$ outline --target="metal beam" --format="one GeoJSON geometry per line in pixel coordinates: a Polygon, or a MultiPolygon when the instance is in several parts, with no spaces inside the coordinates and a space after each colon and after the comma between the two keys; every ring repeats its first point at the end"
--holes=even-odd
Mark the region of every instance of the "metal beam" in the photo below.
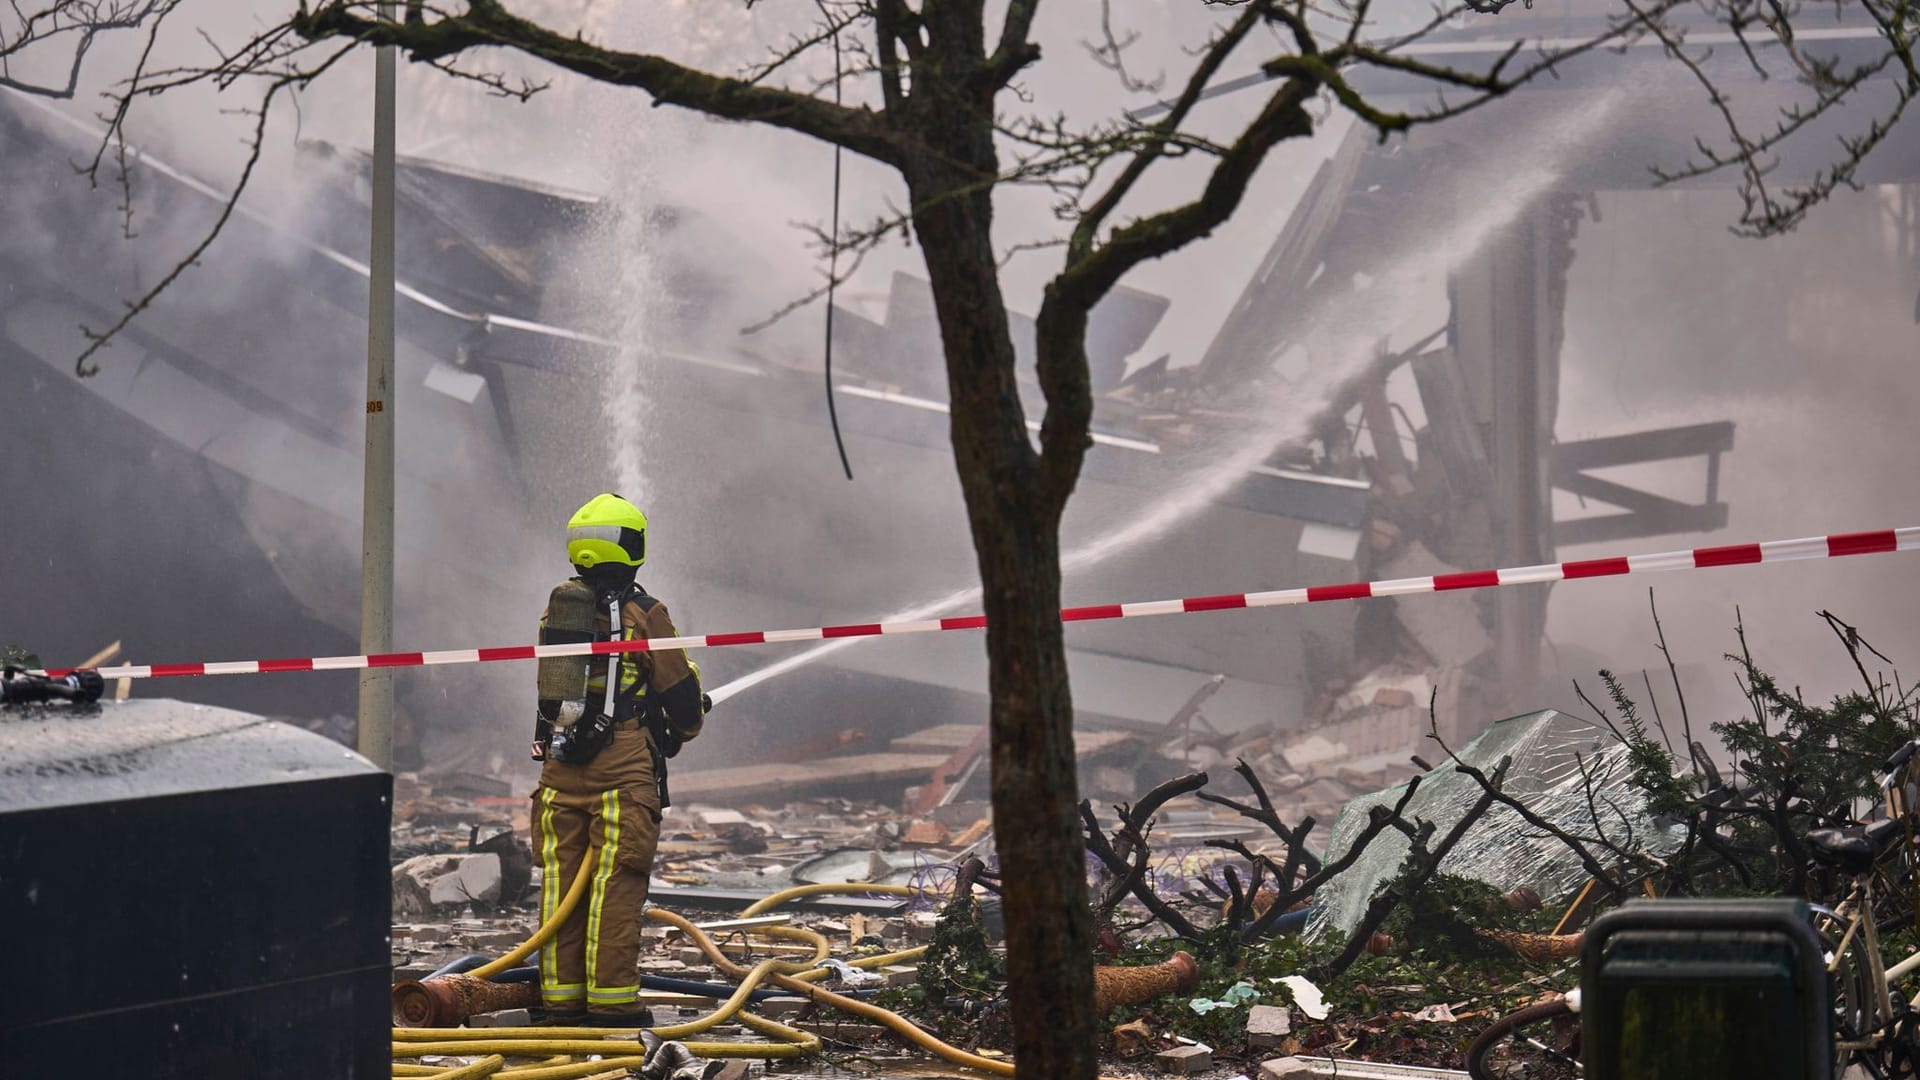
{"type": "Polygon", "coordinates": [[[1629,513],[1554,522],[1555,544],[1577,544],[1716,530],[1728,524],[1728,506],[1718,500],[1719,456],[1733,447],[1734,424],[1728,420],[1562,443],[1554,448],[1551,480],[1555,488],[1624,509],[1629,513]],[[1703,455],[1707,462],[1706,492],[1702,503],[1692,504],[1594,476],[1582,470],[1678,460],[1703,455]]]}
{"type": "MultiPolygon", "coordinates": [[[[1582,473],[1555,471],[1553,480],[1554,486],[1582,498],[1597,500],[1631,512],[1653,518],[1693,508],[1696,504],[1687,503],[1582,473]]],[[[1643,535],[1658,535],[1669,530],[1657,530],[1643,535]]]]}
{"type": "Polygon", "coordinates": [[[1560,443],[1554,449],[1554,466],[1557,473],[1657,461],[1730,451],[1733,447],[1735,424],[1731,421],[1720,421],[1560,443]]]}

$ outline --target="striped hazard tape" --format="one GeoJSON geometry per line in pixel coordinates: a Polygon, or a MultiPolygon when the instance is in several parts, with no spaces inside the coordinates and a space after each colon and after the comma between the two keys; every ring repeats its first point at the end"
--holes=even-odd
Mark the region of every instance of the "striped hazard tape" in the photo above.
{"type": "MultiPolygon", "coordinates": [[[[1398,596],[1613,576],[1885,553],[1920,548],[1920,527],[1703,548],[1371,582],[1066,608],[1060,614],[1065,623],[1398,596]]],[[[955,617],[617,641],[287,659],[119,666],[97,669],[104,678],[146,678],[429,666],[692,648],[707,648],[982,629],[987,623],[984,614],[955,617]]],[[[62,677],[75,669],[51,669],[46,674],[62,677]]]]}

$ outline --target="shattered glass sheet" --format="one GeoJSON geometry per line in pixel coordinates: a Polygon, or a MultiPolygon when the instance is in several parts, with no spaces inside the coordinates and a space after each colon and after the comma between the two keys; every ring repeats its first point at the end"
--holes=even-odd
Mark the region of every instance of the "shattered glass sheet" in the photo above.
{"type": "MultiPolygon", "coordinates": [[[[1543,819],[1579,838],[1595,836],[1594,816],[1586,792],[1590,781],[1605,837],[1617,845],[1664,857],[1678,848],[1685,831],[1677,825],[1662,829],[1648,815],[1641,793],[1632,785],[1626,747],[1599,725],[1552,709],[1499,721],[1456,752],[1462,760],[1491,776],[1502,757],[1513,757],[1503,788],[1543,819]]],[[[1530,885],[1549,906],[1571,895],[1589,876],[1569,847],[1530,825],[1508,806],[1496,805],[1476,823],[1441,864],[1440,872],[1483,881],[1502,891],[1530,885]]],[[[1390,827],[1377,835],[1356,863],[1316,892],[1307,934],[1315,939],[1331,931],[1350,933],[1379,889],[1395,876],[1411,846],[1405,835],[1390,827]]],[[[1402,816],[1436,824],[1431,844],[1438,844],[1481,796],[1480,786],[1447,761],[1426,776],[1402,816]]],[[[1327,862],[1339,859],[1368,824],[1371,806],[1392,807],[1404,792],[1405,784],[1350,800],[1336,818],[1328,840],[1327,862]]]]}

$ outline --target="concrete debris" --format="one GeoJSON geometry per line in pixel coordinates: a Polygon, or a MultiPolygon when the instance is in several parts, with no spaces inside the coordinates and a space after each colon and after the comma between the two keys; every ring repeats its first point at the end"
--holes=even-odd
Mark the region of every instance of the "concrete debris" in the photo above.
{"type": "Polygon", "coordinates": [[[951,835],[945,827],[934,821],[919,821],[913,823],[902,836],[901,842],[908,845],[928,847],[944,846],[950,841],[951,835]]]}
{"type": "Polygon", "coordinates": [[[1380,687],[1373,695],[1370,702],[1373,706],[1391,709],[1403,709],[1416,705],[1418,701],[1414,694],[1405,689],[1396,687],[1380,687]]]}
{"type": "Polygon", "coordinates": [[[719,840],[731,853],[739,855],[753,855],[768,851],[769,843],[765,833],[751,823],[744,822],[726,824],[718,828],[717,833],[719,840]]]}
{"type": "Polygon", "coordinates": [[[1250,1009],[1245,1028],[1249,1047],[1257,1049],[1272,1049],[1280,1047],[1290,1033],[1291,1027],[1289,1010],[1285,1006],[1253,1005],[1250,1009]]]}
{"type": "Polygon", "coordinates": [[[1132,1057],[1142,1053],[1150,1047],[1153,1038],[1152,1031],[1143,1020],[1136,1020],[1117,1026],[1112,1032],[1114,1052],[1123,1057],[1132,1057]]]}
{"type": "Polygon", "coordinates": [[[1174,1075],[1191,1075],[1212,1069],[1212,1049],[1197,1045],[1175,1047],[1158,1053],[1154,1057],[1155,1063],[1162,1072],[1174,1075]]]}
{"type": "Polygon", "coordinates": [[[435,907],[429,896],[432,882],[457,870],[460,856],[446,855],[420,855],[407,859],[393,868],[391,877],[393,910],[396,918],[428,914],[435,907]]]}
{"type": "Polygon", "coordinates": [[[452,872],[436,877],[429,886],[429,901],[436,906],[457,906],[476,902],[490,904],[500,899],[502,879],[500,857],[491,853],[452,857],[457,860],[452,872]]]}
{"type": "Polygon", "coordinates": [[[885,978],[885,986],[890,989],[904,988],[913,985],[918,979],[918,970],[917,966],[899,965],[887,965],[879,969],[879,974],[885,978]]]}

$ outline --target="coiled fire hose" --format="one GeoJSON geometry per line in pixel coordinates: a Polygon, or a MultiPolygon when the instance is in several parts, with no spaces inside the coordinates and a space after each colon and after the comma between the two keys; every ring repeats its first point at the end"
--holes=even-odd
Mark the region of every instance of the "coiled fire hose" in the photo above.
{"type": "MultiPolygon", "coordinates": [[[[884,1026],[948,1062],[1003,1076],[1014,1075],[1014,1065],[950,1046],[894,1012],[813,985],[833,973],[816,965],[830,953],[830,942],[818,932],[791,926],[756,927],[753,934],[811,944],[814,956],[799,961],[765,960],[748,969],[733,961],[699,927],[683,917],[656,907],[647,910],[646,917],[681,929],[725,976],[740,980],[732,996],[712,1013],[689,1022],[650,1029],[660,1038],[679,1040],[735,1019],[762,1035],[783,1041],[772,1043],[686,1042],[687,1049],[700,1057],[801,1057],[820,1052],[820,1038],[746,1010],[754,990],[764,981],[884,1026]]],[[[499,1080],[592,1080],[619,1075],[644,1063],[643,1055],[614,1056],[626,1048],[623,1040],[609,1039],[607,1028],[395,1028],[392,1033],[394,1057],[487,1054],[488,1058],[454,1070],[396,1063],[393,1075],[448,1080],[495,1077],[499,1080]],[[547,1063],[503,1068],[504,1056],[558,1055],[547,1063]],[[600,1055],[600,1061],[575,1062],[567,1059],[581,1055],[600,1055]]],[[[522,946],[469,974],[483,978],[510,969],[551,939],[582,897],[596,861],[591,853],[552,916],[522,946]]],[[[799,885],[773,894],[746,908],[741,917],[752,917],[796,899],[825,894],[919,895],[915,888],[871,883],[799,885]]],[[[919,948],[858,959],[849,966],[867,969],[921,958],[927,949],[919,948]]]]}
{"type": "MultiPolygon", "coordinates": [[[[394,1057],[488,1054],[489,1058],[455,1070],[396,1063],[394,1076],[429,1076],[449,1080],[496,1076],[503,1080],[568,1080],[638,1066],[644,1059],[639,1055],[613,1056],[628,1048],[621,1040],[607,1038],[607,1028],[397,1028],[392,1032],[394,1057]],[[559,1060],[540,1065],[503,1068],[504,1056],[560,1055],[559,1060]],[[602,1055],[601,1061],[572,1062],[574,1055],[602,1055]]],[[[818,1037],[745,1011],[755,989],[771,975],[823,978],[830,972],[811,970],[831,949],[825,936],[792,926],[759,928],[762,935],[805,942],[813,947],[813,958],[803,961],[766,960],[749,970],[731,963],[703,933],[681,920],[711,957],[719,957],[728,976],[742,980],[731,997],[715,1011],[694,1021],[651,1029],[662,1039],[682,1039],[736,1019],[755,1031],[780,1041],[772,1043],[697,1042],[684,1045],[702,1057],[798,1057],[820,1052],[818,1037]]],[[[550,917],[528,940],[507,954],[468,973],[483,979],[513,968],[550,940],[583,897],[596,862],[591,853],[550,917]]],[[[855,883],[829,886],[802,886],[774,894],[754,906],[760,912],[797,898],[829,892],[916,896],[918,891],[907,887],[855,883]]],[[[857,960],[854,966],[871,967],[919,958],[924,948],[857,960]]],[[[796,979],[793,984],[811,991],[809,982],[796,979]]]]}

